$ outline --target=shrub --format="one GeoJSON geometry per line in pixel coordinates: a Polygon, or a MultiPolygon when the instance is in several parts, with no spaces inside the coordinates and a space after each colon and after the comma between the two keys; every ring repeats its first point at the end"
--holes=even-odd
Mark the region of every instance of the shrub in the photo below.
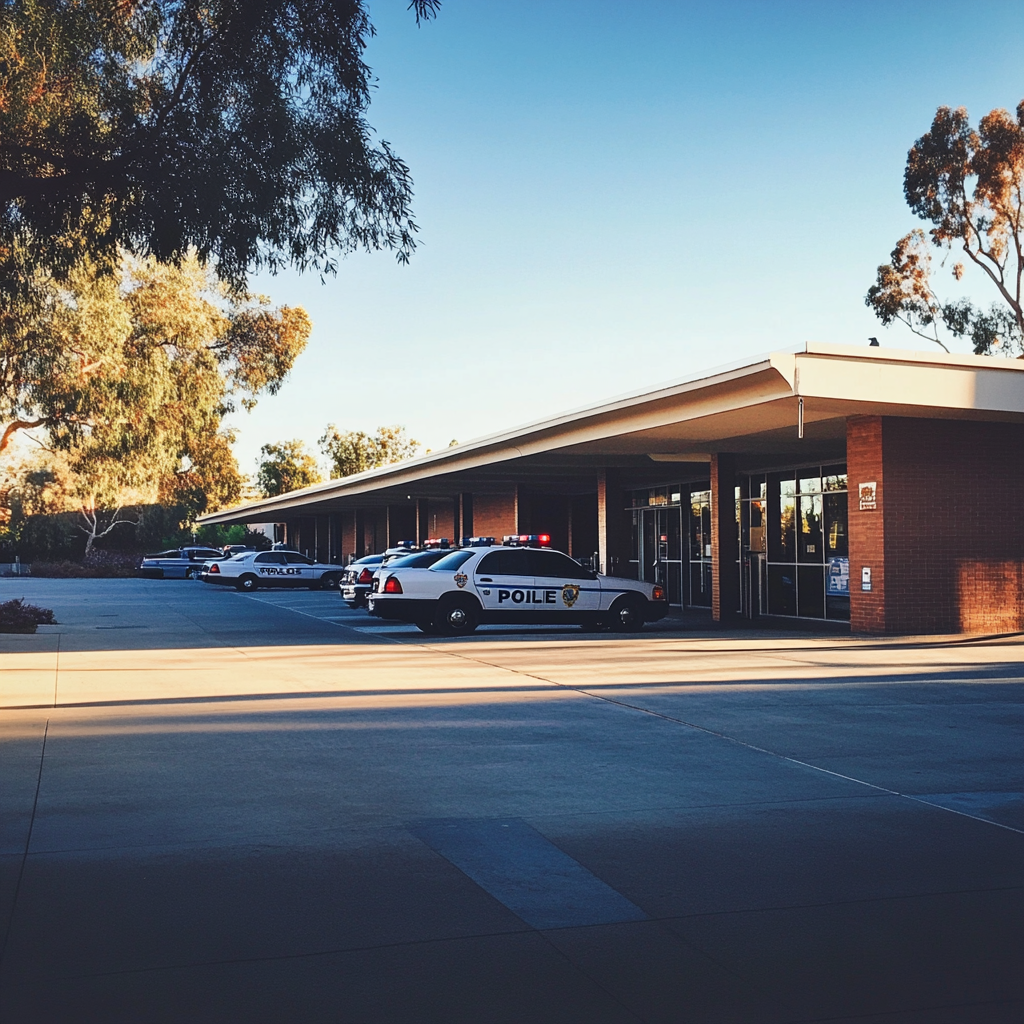
{"type": "Polygon", "coordinates": [[[0,633],[35,633],[39,624],[56,624],[53,611],[29,604],[25,604],[23,599],[13,599],[6,602],[0,603],[0,633]]]}

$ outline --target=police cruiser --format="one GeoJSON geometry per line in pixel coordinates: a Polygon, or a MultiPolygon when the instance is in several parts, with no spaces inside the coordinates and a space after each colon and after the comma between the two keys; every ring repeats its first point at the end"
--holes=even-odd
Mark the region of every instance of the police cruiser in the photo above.
{"type": "Polygon", "coordinates": [[[206,583],[233,586],[242,591],[251,592],[263,587],[289,587],[330,588],[337,587],[342,573],[341,567],[317,562],[298,552],[285,550],[259,552],[251,551],[241,553],[222,561],[209,561],[203,567],[200,577],[206,583]]]}
{"type": "Polygon", "coordinates": [[[567,555],[550,549],[549,535],[508,535],[498,547],[492,538],[469,538],[461,549],[451,552],[428,568],[400,567],[381,571],[376,591],[368,596],[368,610],[376,617],[413,623],[424,633],[469,634],[481,623],[562,623],[629,631],[640,629],[644,623],[662,619],[669,609],[663,587],[629,579],[603,576],[585,568],[567,555]]]}

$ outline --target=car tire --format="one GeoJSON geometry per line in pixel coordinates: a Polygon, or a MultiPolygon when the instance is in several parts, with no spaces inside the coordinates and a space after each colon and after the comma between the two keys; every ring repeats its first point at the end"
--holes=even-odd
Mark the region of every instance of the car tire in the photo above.
{"type": "Polygon", "coordinates": [[[340,582],[340,575],[332,572],[327,572],[320,577],[319,586],[322,589],[338,589],[340,582]]]}
{"type": "Polygon", "coordinates": [[[458,595],[451,595],[439,601],[434,620],[434,626],[437,632],[446,635],[466,635],[472,633],[479,623],[479,610],[472,598],[458,595]]]}
{"type": "Polygon", "coordinates": [[[632,632],[641,630],[645,621],[643,605],[639,599],[632,597],[620,597],[613,604],[609,612],[609,625],[616,632],[632,632]]]}
{"type": "Polygon", "coordinates": [[[199,570],[188,568],[185,573],[185,578],[188,580],[195,580],[199,574],[199,570]]]}
{"type": "Polygon", "coordinates": [[[255,575],[247,573],[239,578],[235,585],[238,590],[246,593],[255,592],[259,587],[259,580],[255,575]]]}

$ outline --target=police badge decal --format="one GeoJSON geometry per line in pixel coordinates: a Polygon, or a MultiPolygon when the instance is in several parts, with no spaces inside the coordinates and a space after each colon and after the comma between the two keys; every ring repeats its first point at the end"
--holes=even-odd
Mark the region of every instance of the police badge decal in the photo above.
{"type": "Polygon", "coordinates": [[[573,607],[579,597],[580,589],[579,585],[573,584],[564,584],[562,590],[562,599],[565,605],[569,608],[573,607]]]}
{"type": "Polygon", "coordinates": [[[459,572],[454,577],[454,581],[460,589],[464,587],[468,581],[468,577],[466,574],[459,572]]]}

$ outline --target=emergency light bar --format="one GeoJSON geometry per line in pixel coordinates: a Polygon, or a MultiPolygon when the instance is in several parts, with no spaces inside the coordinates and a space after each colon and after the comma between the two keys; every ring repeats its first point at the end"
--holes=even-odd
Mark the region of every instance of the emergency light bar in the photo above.
{"type": "Polygon", "coordinates": [[[464,538],[461,543],[461,547],[487,547],[495,544],[495,538],[493,537],[474,537],[464,538]]]}
{"type": "Polygon", "coordinates": [[[422,545],[424,550],[443,548],[447,548],[451,546],[449,538],[432,538],[424,541],[422,545]]]}
{"type": "Polygon", "coordinates": [[[527,535],[507,535],[503,537],[503,544],[507,546],[521,546],[540,547],[549,546],[551,542],[550,535],[546,534],[532,535],[527,535]]]}
{"type": "Polygon", "coordinates": [[[406,548],[411,550],[418,547],[417,542],[413,540],[400,540],[391,546],[397,548],[406,548]]]}

